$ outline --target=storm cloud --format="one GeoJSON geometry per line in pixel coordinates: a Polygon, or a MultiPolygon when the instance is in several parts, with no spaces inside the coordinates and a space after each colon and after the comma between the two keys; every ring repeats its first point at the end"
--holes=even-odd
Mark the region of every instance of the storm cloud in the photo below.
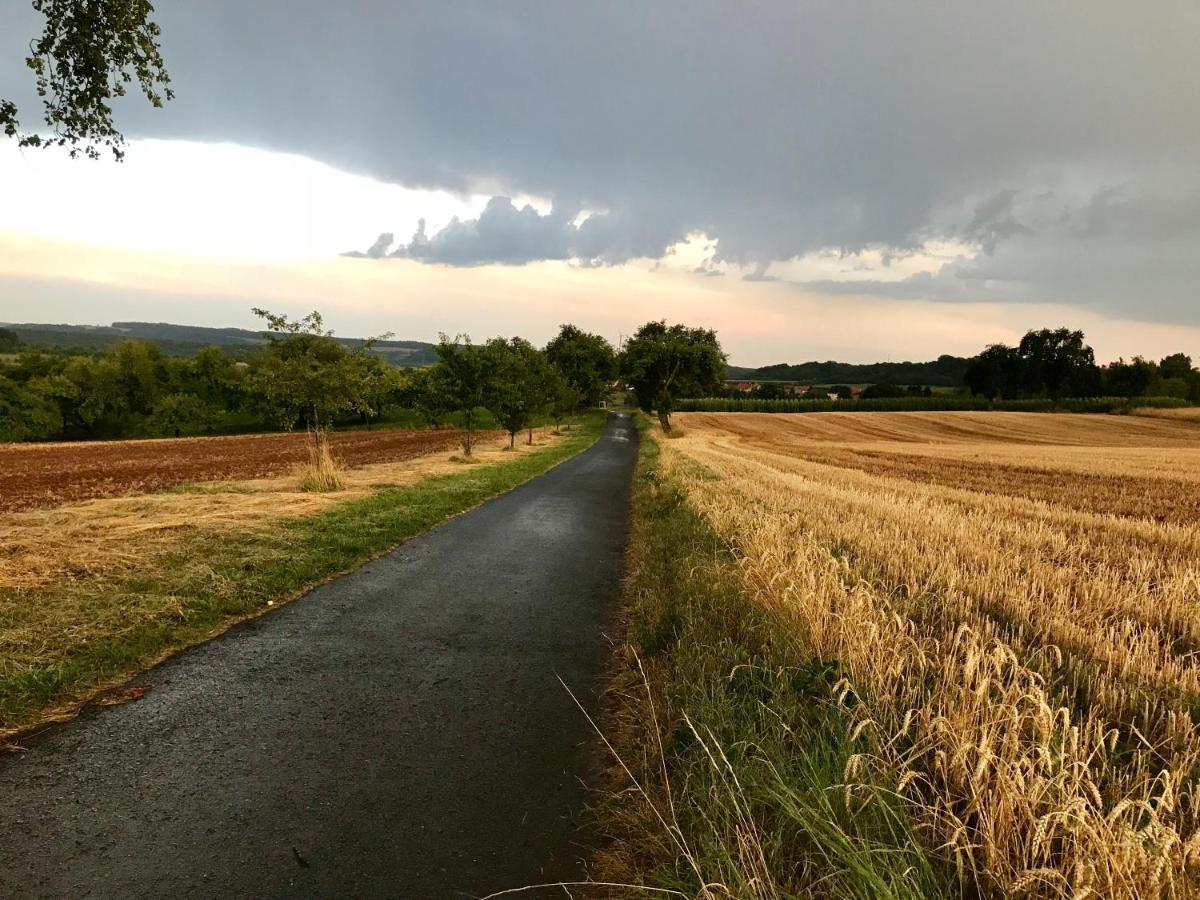
{"type": "MultiPolygon", "coordinates": [[[[1150,9],[1119,0],[1008,4],[858,2],[694,3],[459,2],[448,4],[266,0],[253,4],[165,0],[156,7],[177,98],[162,112],[123,102],[118,113],[129,135],[236,141],[296,153],[407,185],[494,196],[482,214],[389,248],[359,251],[463,266],[570,259],[594,266],[659,255],[693,232],[717,240],[713,262],[744,266],[752,278],[770,278],[770,264],[818,251],[908,253],[934,240],[961,241],[975,258],[897,286],[894,296],[1062,301],[1114,311],[1198,322],[1195,287],[1200,270],[1200,68],[1193,57],[1200,38],[1200,6],[1190,0],[1164,0],[1150,9]],[[543,198],[554,207],[547,215],[507,199],[521,194],[543,198]]],[[[0,84],[19,84],[21,51],[5,46],[0,84]]],[[[885,293],[890,283],[864,276],[862,292],[885,293]]],[[[363,222],[363,248],[386,223],[363,222]]]]}

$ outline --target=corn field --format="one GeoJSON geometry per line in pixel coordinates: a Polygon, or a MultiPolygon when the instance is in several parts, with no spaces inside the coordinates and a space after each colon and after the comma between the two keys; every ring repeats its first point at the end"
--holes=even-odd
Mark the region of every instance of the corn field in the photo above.
{"type": "Polygon", "coordinates": [[[986,897],[1200,897],[1200,813],[1195,792],[1200,750],[1200,426],[1191,419],[974,412],[776,415],[683,414],[681,439],[663,442],[663,464],[682,486],[688,500],[737,551],[745,587],[758,601],[782,612],[818,658],[837,662],[841,677],[831,697],[852,720],[861,744],[839,787],[850,795],[870,778],[894,785],[940,852],[986,897]]]}

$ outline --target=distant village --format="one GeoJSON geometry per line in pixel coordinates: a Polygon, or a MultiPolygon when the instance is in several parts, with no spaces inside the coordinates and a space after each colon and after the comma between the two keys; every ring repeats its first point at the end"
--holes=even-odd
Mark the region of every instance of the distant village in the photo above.
{"type": "Polygon", "coordinates": [[[856,399],[861,395],[863,388],[849,385],[819,386],[790,382],[759,380],[730,379],[725,382],[728,394],[751,394],[764,399],[795,397],[806,397],[810,399],[856,399]]]}

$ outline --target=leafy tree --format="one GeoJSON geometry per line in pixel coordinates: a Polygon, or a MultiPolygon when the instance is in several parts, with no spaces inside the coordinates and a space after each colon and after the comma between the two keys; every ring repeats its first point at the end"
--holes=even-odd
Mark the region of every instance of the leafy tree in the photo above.
{"type": "Polygon", "coordinates": [[[964,375],[964,382],[973,395],[986,397],[990,400],[999,398],[1010,399],[1019,395],[1022,385],[1022,361],[1017,350],[1002,344],[995,344],[990,346],[977,356],[969,360],[964,375]]]}
{"type": "Polygon", "coordinates": [[[1106,368],[1105,375],[1107,391],[1115,396],[1134,397],[1146,395],[1151,385],[1158,378],[1158,369],[1156,365],[1139,356],[1126,364],[1123,358],[1109,364],[1106,368]]]}
{"type": "Polygon", "coordinates": [[[726,355],[722,352],[715,331],[676,324],[668,327],[664,321],[645,323],[625,346],[621,360],[621,370],[627,386],[632,390],[638,405],[644,412],[656,414],[664,431],[670,431],[670,416],[678,399],[685,397],[711,396],[721,392],[726,376],[726,355]]]}
{"type": "Polygon", "coordinates": [[[152,106],[158,108],[173,97],[159,47],[160,28],[151,18],[153,6],[149,0],[32,0],[32,7],[46,18],[42,35],[31,42],[26,64],[34,74],[37,93],[43,100],[45,123],[51,134],[21,133],[17,107],[12,101],[0,99],[0,127],[8,137],[16,137],[20,146],[69,146],[72,159],[82,151],[87,157],[98,158],[102,147],[109,147],[115,159],[122,160],[124,139],[112,122],[112,100],[125,94],[133,81],[152,106]]]}
{"type": "Polygon", "coordinates": [[[528,426],[537,412],[547,401],[545,386],[548,366],[542,354],[527,341],[521,338],[504,339],[496,338],[486,344],[486,357],[491,366],[486,407],[510,436],[510,449],[515,445],[515,434],[528,426]]]}
{"type": "Polygon", "coordinates": [[[439,360],[431,369],[424,386],[430,397],[427,402],[432,406],[447,411],[458,411],[463,414],[464,428],[463,448],[466,455],[471,456],[475,440],[474,433],[477,422],[476,409],[486,408],[491,397],[493,363],[486,345],[474,345],[468,335],[459,335],[452,339],[441,333],[435,350],[439,360]]]}
{"type": "Polygon", "coordinates": [[[244,369],[238,366],[232,358],[217,347],[206,347],[197,352],[188,362],[190,370],[186,378],[189,390],[208,405],[228,410],[236,409],[244,403],[245,385],[244,369]]]}
{"type": "Polygon", "coordinates": [[[787,393],[783,386],[777,383],[768,382],[757,385],[754,390],[754,396],[759,399],[777,400],[787,398],[787,393]]]}
{"type": "Polygon", "coordinates": [[[1176,353],[1163,358],[1160,362],[1158,367],[1160,376],[1165,379],[1189,379],[1193,373],[1192,358],[1186,354],[1182,353],[1176,353]]]}
{"type": "Polygon", "coordinates": [[[1030,331],[1023,337],[1017,349],[1021,362],[1025,393],[1032,396],[1048,396],[1055,399],[1065,396],[1094,396],[1099,388],[1099,371],[1096,367],[1092,348],[1084,343],[1083,332],[1060,328],[1030,331]]]}
{"type": "Polygon", "coordinates": [[[26,441],[49,440],[61,432],[63,425],[61,414],[52,400],[0,375],[0,441],[26,441]]]}
{"type": "Polygon", "coordinates": [[[339,416],[372,410],[368,386],[362,375],[364,364],[357,356],[365,354],[369,341],[358,352],[352,352],[333,339],[332,332],[325,329],[321,315],[315,311],[297,321],[255,308],[255,314],[266,320],[270,329],[267,346],[261,351],[251,377],[251,384],[265,413],[288,431],[300,424],[319,432],[329,428],[339,416]]]}
{"type": "Polygon", "coordinates": [[[860,399],[873,399],[898,398],[908,396],[909,392],[905,389],[899,386],[886,384],[873,384],[865,388],[860,395],[860,399]]]}
{"type": "Polygon", "coordinates": [[[582,405],[582,398],[578,391],[555,370],[556,374],[551,387],[548,412],[555,423],[556,432],[561,430],[562,422],[566,419],[582,405]]]}
{"type": "Polygon", "coordinates": [[[210,430],[216,418],[216,411],[195,395],[188,393],[172,393],[161,396],[152,410],[151,417],[156,432],[160,435],[178,437],[185,432],[192,433],[203,430],[210,430]]]}
{"type": "Polygon", "coordinates": [[[837,395],[838,400],[849,400],[853,399],[853,391],[851,387],[847,385],[835,385],[830,387],[829,392],[837,395]]]}
{"type": "Polygon", "coordinates": [[[579,394],[582,405],[597,406],[605,395],[609,384],[617,376],[618,368],[616,355],[610,343],[603,337],[585,332],[570,323],[560,326],[559,334],[548,343],[545,349],[546,358],[563,375],[568,385],[579,394]]]}
{"type": "Polygon", "coordinates": [[[0,353],[16,353],[21,347],[21,342],[17,333],[9,329],[0,328],[0,353]]]}

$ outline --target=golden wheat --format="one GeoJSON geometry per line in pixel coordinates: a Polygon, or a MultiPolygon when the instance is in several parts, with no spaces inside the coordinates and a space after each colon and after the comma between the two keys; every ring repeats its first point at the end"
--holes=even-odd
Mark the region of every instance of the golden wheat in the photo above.
{"type": "MultiPolygon", "coordinates": [[[[839,663],[845,676],[835,693],[862,730],[864,749],[854,767],[885,767],[963,874],[993,896],[1185,897],[1200,894],[1200,813],[1195,798],[1200,732],[1192,718],[1200,708],[1200,530],[1196,514],[1196,429],[1192,422],[1111,417],[949,413],[773,416],[685,415],[686,437],[663,444],[664,464],[679,479],[691,503],[738,549],[746,586],[760,601],[785,612],[817,655],[839,663]],[[1131,467],[1158,483],[1147,508],[1170,507],[1170,515],[1115,515],[1112,500],[1131,467]],[[866,468],[852,455],[867,444],[907,463],[866,468]],[[929,476],[966,458],[976,466],[970,478],[929,476]],[[1056,494],[1031,489],[1048,471],[1060,485],[1056,494]],[[848,453],[823,455],[834,444],[848,453]],[[1020,467],[992,462],[1019,459],[1020,467]]],[[[847,771],[847,790],[863,772],[847,771]]]]}

